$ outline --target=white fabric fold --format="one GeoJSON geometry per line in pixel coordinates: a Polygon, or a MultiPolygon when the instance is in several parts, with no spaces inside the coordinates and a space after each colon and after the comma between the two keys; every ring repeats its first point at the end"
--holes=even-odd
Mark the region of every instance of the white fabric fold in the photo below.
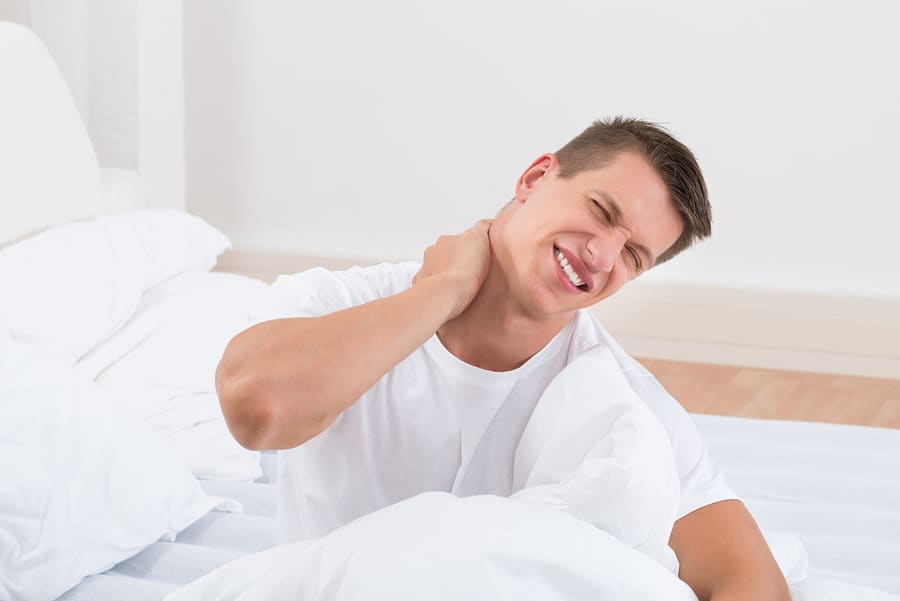
{"type": "Polygon", "coordinates": [[[126,212],[89,221],[59,225],[0,250],[0,279],[5,287],[0,299],[0,317],[14,339],[32,344],[72,365],[86,353],[117,331],[135,311],[144,292],[167,279],[186,272],[209,271],[230,243],[223,234],[200,219],[181,211],[163,209],[126,212]]]}
{"type": "Polygon", "coordinates": [[[232,562],[166,597],[166,601],[269,601],[273,599],[302,599],[306,601],[421,601],[439,601],[515,599],[519,601],[645,601],[652,598],[673,601],[697,601],[691,589],[661,565],[587,523],[545,506],[489,495],[460,498],[446,493],[425,493],[360,518],[315,541],[303,541],[270,549],[232,562]]]}
{"type": "Polygon", "coordinates": [[[670,442],[662,425],[631,388],[609,349],[600,346],[579,356],[552,381],[540,399],[516,450],[512,499],[542,504],[566,512],[611,534],[629,546],[644,552],[673,571],[677,571],[677,560],[667,544],[675,520],[679,495],[679,480],[670,442]]]}
{"type": "Polygon", "coordinates": [[[0,337],[0,538],[0,599],[41,601],[54,599],[86,576],[101,572],[134,555],[161,537],[170,538],[224,501],[205,494],[187,468],[145,424],[119,410],[115,402],[96,385],[67,366],[53,363],[32,348],[0,337]]]}

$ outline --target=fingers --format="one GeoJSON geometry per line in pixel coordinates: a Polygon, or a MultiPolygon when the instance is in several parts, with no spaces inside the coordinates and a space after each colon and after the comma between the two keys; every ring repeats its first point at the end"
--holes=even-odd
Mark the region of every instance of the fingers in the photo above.
{"type": "Polygon", "coordinates": [[[470,229],[486,232],[490,229],[493,219],[481,219],[476,222],[470,229]]]}
{"type": "Polygon", "coordinates": [[[492,223],[492,219],[481,219],[461,233],[452,235],[442,235],[424,251],[422,266],[413,278],[413,284],[432,278],[442,283],[441,292],[452,295],[454,308],[448,318],[452,318],[467,307],[478,292],[489,270],[491,255],[489,232],[492,223]]]}
{"type": "Polygon", "coordinates": [[[465,239],[487,239],[492,221],[491,219],[481,219],[475,223],[466,230],[462,232],[459,236],[465,239]]]}

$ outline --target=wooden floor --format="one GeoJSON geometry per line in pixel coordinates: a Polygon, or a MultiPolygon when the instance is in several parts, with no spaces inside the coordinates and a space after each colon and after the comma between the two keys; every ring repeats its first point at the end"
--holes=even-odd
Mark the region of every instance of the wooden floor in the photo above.
{"type": "Polygon", "coordinates": [[[829,422],[900,428],[900,380],[890,380],[690,363],[648,359],[639,359],[682,404],[690,412],[730,415],[746,417],[829,422]]]}

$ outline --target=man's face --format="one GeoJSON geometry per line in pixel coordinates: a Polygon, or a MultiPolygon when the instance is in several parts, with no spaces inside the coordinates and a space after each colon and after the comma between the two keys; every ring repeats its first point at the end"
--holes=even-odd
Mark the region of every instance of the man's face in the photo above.
{"type": "Polygon", "coordinates": [[[621,153],[603,168],[582,172],[566,180],[558,176],[558,163],[554,155],[543,155],[526,170],[516,184],[516,197],[493,222],[490,233],[493,253],[507,280],[512,300],[528,315],[537,318],[571,314],[574,310],[592,305],[618,291],[626,282],[653,265],[657,257],[672,245],[681,234],[683,226],[663,181],[643,157],[634,153],[621,153]]]}

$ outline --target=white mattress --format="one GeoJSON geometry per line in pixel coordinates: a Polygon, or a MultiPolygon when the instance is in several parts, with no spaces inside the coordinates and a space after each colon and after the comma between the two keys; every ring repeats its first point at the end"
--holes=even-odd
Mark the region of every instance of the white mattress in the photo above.
{"type": "MultiPolygon", "coordinates": [[[[865,427],[696,415],[695,419],[708,441],[713,457],[723,469],[731,485],[740,493],[762,527],[794,533],[806,546],[810,559],[810,576],[863,584],[900,596],[900,431],[865,427]]],[[[158,542],[103,574],[90,577],[61,598],[67,601],[158,600],[172,590],[241,555],[269,547],[276,542],[274,469],[275,455],[267,452],[263,458],[264,476],[254,483],[204,481],[204,488],[212,494],[239,499],[245,508],[242,514],[212,512],[179,535],[175,542],[158,542]]]]}
{"type": "Polygon", "coordinates": [[[743,498],[761,526],[794,533],[805,544],[810,558],[810,575],[867,585],[900,595],[900,430],[829,424],[745,419],[710,416],[694,416],[708,442],[713,458],[724,470],[728,481],[743,498]]]}
{"type": "Polygon", "coordinates": [[[58,599],[68,601],[157,601],[173,590],[240,556],[268,548],[276,544],[275,515],[276,500],[274,483],[276,455],[268,452],[262,455],[263,476],[254,482],[200,480],[203,487],[209,494],[236,499],[243,505],[243,513],[211,512],[180,533],[174,542],[158,541],[130,559],[120,563],[106,572],[86,578],[76,587],[58,599]]]}

